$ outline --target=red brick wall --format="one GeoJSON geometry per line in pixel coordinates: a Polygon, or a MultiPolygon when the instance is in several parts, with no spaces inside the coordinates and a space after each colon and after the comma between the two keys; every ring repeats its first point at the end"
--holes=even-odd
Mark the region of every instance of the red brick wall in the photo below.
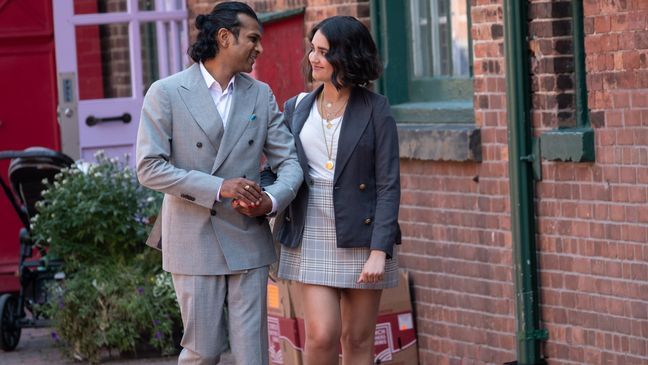
{"type": "Polygon", "coordinates": [[[514,290],[512,279],[511,244],[508,192],[507,138],[502,6],[500,1],[474,1],[471,12],[474,53],[474,98],[476,123],[481,127],[483,161],[479,163],[461,163],[401,160],[402,186],[401,222],[404,236],[399,258],[402,267],[411,273],[413,283],[421,364],[486,363],[499,363],[515,360],[514,290]]]}
{"type": "MultiPolygon", "coordinates": [[[[648,364],[648,184],[648,65],[646,61],[648,44],[648,1],[621,1],[589,0],[584,2],[587,81],[592,124],[595,129],[596,147],[596,163],[569,163],[543,162],[543,181],[538,184],[537,192],[540,260],[542,289],[542,315],[550,337],[545,352],[552,364],[648,364]]],[[[539,18],[543,12],[548,19],[535,19],[532,23],[542,21],[544,32],[537,27],[532,44],[535,49],[536,78],[534,98],[534,125],[537,130],[568,125],[573,121],[572,86],[567,78],[571,60],[571,49],[559,42],[568,42],[570,30],[562,18],[568,17],[569,1],[533,1],[539,18]],[[554,9],[545,13],[538,9],[554,9]],[[560,77],[565,78],[561,88],[560,77]]]]}

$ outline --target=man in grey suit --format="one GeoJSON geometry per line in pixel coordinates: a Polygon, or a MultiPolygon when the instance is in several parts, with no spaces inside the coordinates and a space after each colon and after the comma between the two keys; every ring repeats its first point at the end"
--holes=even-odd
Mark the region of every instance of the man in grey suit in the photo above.
{"type": "Polygon", "coordinates": [[[302,179],[302,171],[296,158],[294,139],[286,127],[270,87],[242,73],[251,71],[256,57],[262,52],[261,29],[256,15],[249,6],[238,2],[225,2],[217,5],[212,12],[196,17],[197,39],[190,49],[190,55],[196,63],[187,69],[153,84],[145,97],[137,139],[137,174],[142,185],[165,194],[161,212],[147,243],[162,247],[163,268],[172,273],[176,293],[180,306],[184,328],[179,364],[217,364],[227,343],[225,323],[229,322],[229,340],[237,365],[268,364],[266,297],[268,265],[276,260],[270,229],[264,215],[283,210],[295,196],[302,179]],[[258,185],[260,160],[263,154],[277,176],[276,181],[263,189],[258,185]],[[228,318],[223,318],[226,305],[228,318]]]}

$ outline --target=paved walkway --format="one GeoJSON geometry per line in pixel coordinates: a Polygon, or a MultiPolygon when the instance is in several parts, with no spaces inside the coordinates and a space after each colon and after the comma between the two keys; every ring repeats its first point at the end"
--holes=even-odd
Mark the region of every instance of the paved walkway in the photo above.
{"type": "MultiPolygon", "coordinates": [[[[78,365],[83,363],[64,357],[56,347],[51,335],[51,330],[47,328],[40,328],[38,329],[23,329],[22,335],[18,346],[13,352],[5,352],[0,349],[0,365],[78,365]]],[[[111,359],[107,360],[102,364],[111,365],[177,365],[177,357],[157,357],[159,358],[137,359],[111,359]]],[[[219,365],[233,365],[235,364],[231,354],[227,353],[222,359],[219,365]]]]}

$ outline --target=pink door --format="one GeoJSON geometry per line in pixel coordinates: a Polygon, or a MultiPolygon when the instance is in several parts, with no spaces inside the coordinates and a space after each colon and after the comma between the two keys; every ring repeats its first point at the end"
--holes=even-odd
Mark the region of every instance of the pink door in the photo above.
{"type": "Polygon", "coordinates": [[[189,63],[185,53],[187,46],[187,14],[185,0],[54,0],[53,5],[59,97],[59,116],[63,152],[73,157],[91,161],[96,150],[104,150],[108,155],[122,158],[126,154],[133,156],[140,111],[144,94],[152,82],[181,70],[189,63]]]}

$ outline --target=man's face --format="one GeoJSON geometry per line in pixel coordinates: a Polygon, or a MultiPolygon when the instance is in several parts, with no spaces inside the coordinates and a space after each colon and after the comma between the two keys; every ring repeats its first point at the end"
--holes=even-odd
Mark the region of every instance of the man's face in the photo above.
{"type": "Polygon", "coordinates": [[[227,53],[232,65],[236,70],[236,72],[251,72],[256,59],[263,51],[261,43],[261,30],[260,26],[256,20],[249,16],[244,14],[239,14],[238,16],[241,23],[238,39],[231,33],[232,41],[227,53]]]}

